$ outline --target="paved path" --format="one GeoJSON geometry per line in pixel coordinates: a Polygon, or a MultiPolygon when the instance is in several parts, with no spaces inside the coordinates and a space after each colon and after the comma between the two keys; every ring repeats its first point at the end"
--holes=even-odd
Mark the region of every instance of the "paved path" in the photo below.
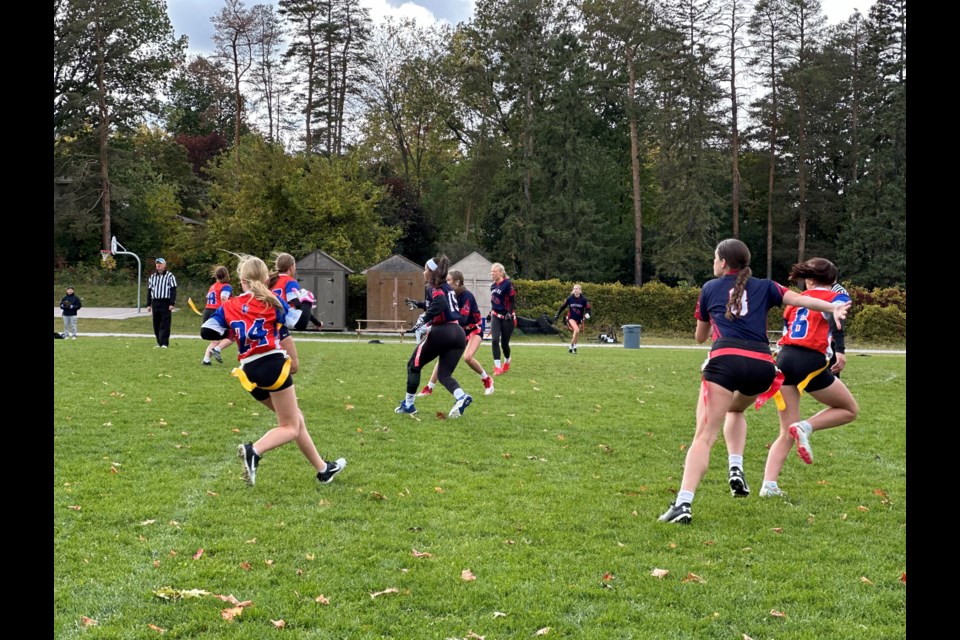
{"type": "MultiPolygon", "coordinates": [[[[142,308],[138,314],[136,309],[126,308],[82,307],[80,314],[81,318],[124,319],[149,316],[149,311],[142,308]]],[[[294,332],[296,342],[347,342],[346,336],[353,336],[352,332],[345,332],[337,337],[324,337],[312,335],[315,332],[294,332]]],[[[119,333],[102,332],[98,333],[77,332],[80,337],[116,337],[155,338],[153,334],[119,333]]],[[[660,348],[665,349],[696,349],[704,351],[709,350],[709,345],[647,345],[641,343],[640,349],[660,348]]],[[[906,350],[872,350],[848,349],[847,353],[882,354],[905,354],[906,350]]],[[[622,343],[607,344],[580,343],[579,348],[623,348],[622,343]]],[[[566,342],[523,342],[515,344],[538,346],[568,347],[566,342]]],[[[386,338],[389,343],[398,342],[396,334],[368,334],[370,339],[386,338]]],[[[200,339],[199,335],[189,334],[172,334],[170,339],[200,339]]],[[[54,307],[54,317],[60,317],[61,309],[54,307]]],[[[403,344],[414,344],[411,335],[403,344]]],[[[370,341],[365,339],[356,343],[365,343],[370,341]]],[[[483,345],[490,344],[489,341],[484,341],[483,345]]],[[[183,310],[177,307],[177,311],[183,310]]]]}

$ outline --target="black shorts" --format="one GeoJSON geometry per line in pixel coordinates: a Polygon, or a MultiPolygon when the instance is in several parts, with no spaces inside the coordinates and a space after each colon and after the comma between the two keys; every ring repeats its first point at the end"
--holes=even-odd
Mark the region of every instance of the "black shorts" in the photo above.
{"type": "Polygon", "coordinates": [[[823,370],[809,381],[804,390],[808,392],[815,392],[829,387],[835,380],[834,374],[830,371],[825,354],[802,347],[788,345],[782,347],[778,355],[777,362],[778,367],[784,374],[784,386],[797,386],[813,372],[823,368],[823,370]]]}
{"type": "Polygon", "coordinates": [[[277,388],[270,390],[266,389],[275,385],[282,375],[284,365],[287,359],[281,352],[265,356],[244,364],[243,370],[249,380],[258,386],[249,393],[259,401],[265,400],[271,393],[285,389],[293,385],[293,375],[289,373],[277,388]]]}
{"type": "Polygon", "coordinates": [[[742,340],[722,339],[715,343],[710,357],[702,369],[703,380],[716,384],[730,391],[737,391],[746,396],[756,396],[768,390],[773,382],[776,375],[777,369],[771,357],[767,345],[742,340]],[[746,355],[713,355],[713,352],[723,348],[731,348],[757,354],[757,358],[746,355]]]}

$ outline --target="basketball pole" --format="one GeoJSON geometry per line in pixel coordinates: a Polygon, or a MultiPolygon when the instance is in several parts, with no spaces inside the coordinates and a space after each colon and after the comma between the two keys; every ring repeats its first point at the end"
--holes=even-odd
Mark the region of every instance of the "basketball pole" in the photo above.
{"type": "Polygon", "coordinates": [[[142,263],[138,255],[128,251],[117,241],[116,236],[112,236],[111,241],[111,253],[114,255],[131,255],[136,259],[138,267],[137,284],[137,313],[140,314],[141,304],[140,305],[141,297],[142,263]]]}

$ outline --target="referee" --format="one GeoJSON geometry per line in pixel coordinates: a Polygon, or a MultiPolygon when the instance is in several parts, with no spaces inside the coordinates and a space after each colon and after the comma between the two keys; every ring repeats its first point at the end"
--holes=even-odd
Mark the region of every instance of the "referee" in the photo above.
{"type": "Polygon", "coordinates": [[[158,257],[155,262],[156,266],[156,272],[150,275],[148,281],[147,306],[152,310],[154,331],[157,342],[156,348],[168,348],[171,328],[171,318],[176,300],[177,283],[175,276],[166,270],[166,262],[164,258],[158,257]]]}

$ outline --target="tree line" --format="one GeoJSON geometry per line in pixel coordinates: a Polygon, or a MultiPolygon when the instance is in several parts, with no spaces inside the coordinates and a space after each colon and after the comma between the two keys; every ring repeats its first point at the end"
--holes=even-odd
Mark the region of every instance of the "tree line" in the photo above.
{"type": "Polygon", "coordinates": [[[792,263],[818,254],[835,260],[845,281],[868,287],[903,286],[906,278],[906,0],[877,0],[870,10],[829,27],[817,0],[478,0],[473,18],[453,27],[392,20],[375,24],[358,0],[280,0],[277,6],[227,0],[213,17],[215,54],[186,56],[187,39],[174,33],[164,0],[54,0],[54,267],[96,260],[112,234],[141,255],[164,255],[199,274],[230,252],[302,254],[320,248],[358,271],[397,252],[419,262],[442,251],[455,260],[474,250],[503,263],[517,277],[640,284],[649,281],[698,283],[710,276],[711,253],[718,239],[735,235],[752,247],[754,273],[783,281],[792,263]]]}

